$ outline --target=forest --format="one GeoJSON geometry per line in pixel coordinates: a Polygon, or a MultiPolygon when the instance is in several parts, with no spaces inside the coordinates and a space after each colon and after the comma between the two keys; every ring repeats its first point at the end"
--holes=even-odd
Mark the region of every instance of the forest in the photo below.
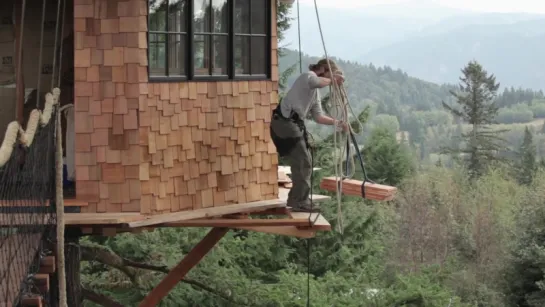
{"type": "MultiPolygon", "coordinates": [[[[412,78],[402,71],[336,60],[344,72],[351,103],[366,127],[359,137],[365,147],[362,151],[369,177],[376,182],[397,186],[400,192],[394,201],[381,203],[350,197],[342,198],[343,228],[305,240],[244,231],[232,231],[220,243],[163,301],[160,306],[255,306],[286,307],[309,306],[405,307],[532,307],[545,306],[545,203],[545,168],[543,147],[545,106],[544,93],[525,89],[500,89],[500,81],[477,62],[471,62],[460,68],[460,85],[438,85],[412,78]],[[480,95],[467,95],[473,91],[480,95]]],[[[124,306],[135,306],[145,295],[206,233],[207,229],[179,229],[165,228],[139,234],[124,234],[113,237],[89,237],[81,240],[83,293],[103,296],[124,306]]],[[[332,144],[327,129],[309,124],[315,137],[315,164],[322,168],[313,175],[313,192],[333,197],[321,205],[325,217],[336,230],[337,204],[333,195],[319,189],[320,178],[333,174],[332,144]]],[[[282,77],[280,89],[285,91],[297,75],[299,67],[297,52],[283,49],[280,59],[282,77]]],[[[280,34],[290,26],[289,7],[281,5],[278,12],[280,34]]],[[[303,56],[303,70],[317,58],[303,56]]]]}

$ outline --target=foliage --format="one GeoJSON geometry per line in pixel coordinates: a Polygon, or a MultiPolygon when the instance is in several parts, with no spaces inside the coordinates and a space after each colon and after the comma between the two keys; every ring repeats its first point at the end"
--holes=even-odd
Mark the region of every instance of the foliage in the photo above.
{"type": "Polygon", "coordinates": [[[495,153],[502,149],[501,144],[501,140],[498,136],[498,131],[490,130],[488,125],[493,124],[498,111],[498,108],[493,100],[499,87],[494,75],[489,75],[478,62],[470,61],[467,66],[462,69],[463,76],[460,78],[459,93],[452,91],[450,92],[456,99],[457,107],[453,107],[446,103],[443,103],[444,108],[457,117],[471,125],[471,132],[462,134],[462,138],[465,142],[465,148],[446,148],[446,152],[456,155],[462,154],[466,155],[467,165],[471,178],[476,178],[483,174],[488,166],[493,161],[498,160],[495,153]]]}
{"type": "Polygon", "coordinates": [[[370,138],[367,143],[363,153],[365,157],[368,175],[373,181],[394,186],[398,185],[405,177],[413,172],[414,168],[413,162],[407,148],[402,144],[398,143],[395,133],[387,128],[376,128],[372,133],[370,138]]]}
{"type": "Polygon", "coordinates": [[[528,185],[532,183],[534,177],[537,170],[536,151],[535,145],[534,145],[532,132],[526,127],[525,129],[524,138],[518,153],[519,159],[516,170],[517,178],[520,184],[528,185]]]}

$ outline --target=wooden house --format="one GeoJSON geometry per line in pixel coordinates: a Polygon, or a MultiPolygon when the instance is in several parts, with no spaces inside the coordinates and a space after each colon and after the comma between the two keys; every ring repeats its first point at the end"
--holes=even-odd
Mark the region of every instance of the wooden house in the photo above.
{"type": "Polygon", "coordinates": [[[154,306],[204,255],[231,228],[311,238],[317,230],[330,230],[329,224],[320,215],[312,219],[310,214],[291,214],[285,207],[287,190],[278,186],[278,158],[269,133],[271,113],[278,103],[278,44],[276,20],[277,0],[65,0],[29,0],[23,1],[3,0],[0,33],[0,99],[0,133],[11,120],[25,121],[30,109],[55,85],[61,88],[61,105],[72,105],[67,112],[73,119],[64,123],[66,159],[75,170],[75,195],[66,196],[64,221],[71,238],[82,235],[107,234],[163,227],[213,227],[212,232],[150,294],[140,306],[154,306]],[[249,219],[253,215],[278,214],[286,216],[278,219],[249,219]],[[25,18],[21,18],[21,3],[26,3],[25,18]],[[24,58],[19,67],[18,54],[24,58]]]}

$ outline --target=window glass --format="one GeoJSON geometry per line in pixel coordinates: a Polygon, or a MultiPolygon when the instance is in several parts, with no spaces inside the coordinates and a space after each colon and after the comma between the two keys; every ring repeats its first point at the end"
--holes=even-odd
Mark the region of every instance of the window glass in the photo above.
{"type": "Polygon", "coordinates": [[[150,74],[153,76],[166,76],[166,34],[149,34],[149,58],[150,74]]]}
{"type": "Polygon", "coordinates": [[[250,37],[246,36],[236,36],[234,44],[235,68],[235,74],[240,75],[245,75],[250,74],[250,37]]]}
{"type": "Polygon", "coordinates": [[[235,24],[234,22],[235,33],[246,34],[250,34],[250,0],[234,0],[235,4],[234,5],[235,24]]]}
{"type": "Polygon", "coordinates": [[[212,76],[224,77],[267,76],[270,70],[270,39],[269,32],[272,0],[148,0],[149,7],[148,18],[149,22],[148,43],[148,53],[149,73],[151,77],[182,77],[191,79],[195,77],[212,76]]]}
{"type": "Polygon", "coordinates": [[[258,74],[266,74],[267,72],[268,61],[267,60],[268,51],[267,37],[263,36],[252,36],[251,39],[251,52],[250,56],[251,62],[251,75],[258,74]]]}
{"type": "Polygon", "coordinates": [[[210,8],[211,0],[193,0],[193,19],[194,31],[197,33],[210,33],[210,8]]]}
{"type": "Polygon", "coordinates": [[[219,33],[229,33],[229,6],[227,0],[212,0],[214,32],[219,33]]]}
{"type": "Polygon", "coordinates": [[[186,40],[186,36],[182,34],[169,34],[169,51],[168,49],[169,56],[169,75],[174,76],[181,76],[186,75],[185,62],[187,45],[186,40]]]}
{"type": "Polygon", "coordinates": [[[264,0],[252,0],[251,5],[251,19],[250,17],[251,33],[254,34],[263,34],[263,35],[267,34],[267,24],[268,20],[267,15],[269,10],[267,10],[267,5],[266,5],[268,1],[264,0]]]}
{"type": "Polygon", "coordinates": [[[168,2],[167,0],[150,0],[149,5],[149,27],[150,31],[165,31],[166,29],[165,18],[166,14],[166,10],[168,2]]]}
{"type": "Polygon", "coordinates": [[[172,32],[187,32],[187,13],[188,4],[186,0],[169,0],[169,25],[168,30],[172,32]]]}
{"type": "Polygon", "coordinates": [[[210,75],[210,35],[195,35],[193,43],[194,45],[194,75],[210,75]]]}

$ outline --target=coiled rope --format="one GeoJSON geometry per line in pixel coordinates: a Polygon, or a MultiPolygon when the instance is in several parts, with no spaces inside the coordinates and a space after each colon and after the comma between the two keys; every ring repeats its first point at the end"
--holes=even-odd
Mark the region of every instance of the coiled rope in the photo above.
{"type": "MultiPolygon", "coordinates": [[[[354,121],[360,127],[359,131],[363,132],[363,125],[354,111],[349,102],[345,87],[334,80],[334,75],[343,75],[340,71],[333,71],[328,54],[320,19],[317,1],[313,0],[321,39],[325,57],[332,80],[330,87],[330,96],[329,100],[332,107],[330,111],[330,115],[335,121],[335,127],[337,127],[333,134],[333,138],[335,158],[334,169],[335,167],[335,176],[338,181],[336,192],[337,204],[337,227],[339,232],[343,233],[342,202],[342,179],[352,178],[355,173],[355,163],[354,156],[350,154],[350,146],[344,146],[344,144],[349,145],[350,138],[350,134],[356,134],[349,119],[349,111],[354,117],[354,121]],[[346,154],[346,172],[343,172],[343,158],[346,154]],[[339,127],[344,122],[348,127],[348,131],[345,131],[339,127]]],[[[360,150],[358,147],[354,150],[360,150]]]]}

